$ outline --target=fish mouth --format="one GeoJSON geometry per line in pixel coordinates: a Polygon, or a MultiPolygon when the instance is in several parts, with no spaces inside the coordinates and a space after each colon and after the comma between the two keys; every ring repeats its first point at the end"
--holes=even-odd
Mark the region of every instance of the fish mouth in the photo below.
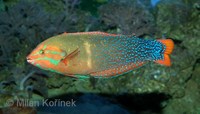
{"type": "Polygon", "coordinates": [[[29,63],[33,63],[33,60],[27,59],[28,64],[29,63]]]}
{"type": "Polygon", "coordinates": [[[33,58],[32,60],[28,55],[26,58],[28,63],[29,63],[33,64],[34,62],[33,58]]]}

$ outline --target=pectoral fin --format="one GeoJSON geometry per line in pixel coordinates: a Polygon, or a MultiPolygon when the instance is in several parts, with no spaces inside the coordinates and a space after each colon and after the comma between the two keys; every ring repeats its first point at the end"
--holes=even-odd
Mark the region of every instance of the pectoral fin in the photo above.
{"type": "Polygon", "coordinates": [[[66,56],[64,58],[62,61],[66,66],[67,64],[67,62],[77,56],[80,52],[79,48],[78,48],[66,56]]]}

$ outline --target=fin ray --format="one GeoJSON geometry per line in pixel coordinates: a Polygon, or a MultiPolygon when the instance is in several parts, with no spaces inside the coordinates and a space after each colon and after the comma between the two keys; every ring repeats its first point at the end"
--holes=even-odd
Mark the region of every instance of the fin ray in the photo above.
{"type": "Polygon", "coordinates": [[[163,60],[159,60],[155,61],[156,63],[161,64],[167,66],[171,66],[171,64],[169,56],[170,55],[164,54],[164,59],[163,60]]]}
{"type": "Polygon", "coordinates": [[[159,39],[158,41],[165,45],[166,47],[165,52],[163,53],[167,54],[171,54],[174,48],[174,42],[170,39],[159,39]]]}
{"type": "Polygon", "coordinates": [[[78,55],[80,51],[78,47],[77,49],[72,52],[63,59],[62,61],[66,66],[67,64],[67,60],[71,59],[78,55]]]}
{"type": "Polygon", "coordinates": [[[97,31],[93,31],[91,32],[82,32],[70,33],[67,34],[75,34],[73,35],[81,34],[79,35],[88,34],[96,34],[108,36],[121,36],[118,34],[112,34],[104,32],[97,31]]]}
{"type": "Polygon", "coordinates": [[[159,60],[155,61],[156,63],[161,64],[167,66],[171,66],[170,57],[169,56],[172,52],[174,48],[174,44],[173,40],[169,39],[159,39],[158,41],[162,43],[162,44],[166,46],[165,50],[163,54],[164,54],[163,57],[164,57],[163,60],[159,60]]]}

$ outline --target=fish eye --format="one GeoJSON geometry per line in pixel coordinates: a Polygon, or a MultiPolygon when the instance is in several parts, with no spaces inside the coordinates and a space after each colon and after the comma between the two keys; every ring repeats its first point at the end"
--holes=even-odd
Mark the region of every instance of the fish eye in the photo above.
{"type": "Polygon", "coordinates": [[[63,57],[64,57],[68,54],[66,52],[62,52],[61,55],[63,57]]]}
{"type": "Polygon", "coordinates": [[[42,48],[39,52],[39,54],[44,54],[44,50],[42,48]]]}

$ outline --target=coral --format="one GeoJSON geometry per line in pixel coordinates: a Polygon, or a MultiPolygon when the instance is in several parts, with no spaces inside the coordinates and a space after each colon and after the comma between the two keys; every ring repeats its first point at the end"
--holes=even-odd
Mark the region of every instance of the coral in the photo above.
{"type": "Polygon", "coordinates": [[[30,47],[29,48],[33,47],[33,46],[42,41],[42,38],[36,35],[40,35],[44,34],[44,31],[42,30],[46,24],[45,25],[43,24],[47,21],[48,17],[47,14],[42,11],[41,7],[33,3],[29,3],[24,1],[21,1],[21,2],[12,8],[0,13],[1,16],[0,21],[0,45],[1,53],[0,60],[3,64],[4,65],[8,65],[14,61],[15,57],[17,51],[23,51],[22,46],[27,41],[30,47]],[[41,25],[44,25],[43,28],[41,28],[41,25]],[[33,41],[34,37],[37,40],[33,41]]]}
{"type": "Polygon", "coordinates": [[[181,0],[176,1],[170,0],[172,1],[165,0],[161,2],[160,2],[157,7],[158,9],[156,16],[157,14],[157,24],[158,30],[160,30],[163,32],[159,34],[167,33],[171,37],[176,40],[180,42],[182,46],[190,50],[193,50],[189,52],[193,54],[192,55],[196,56],[196,58],[200,58],[200,52],[198,48],[200,45],[200,40],[198,40],[200,35],[199,28],[200,30],[200,25],[197,23],[200,23],[200,19],[198,6],[199,2],[195,0],[190,2],[181,0]]]}
{"type": "Polygon", "coordinates": [[[13,56],[15,52],[20,50],[20,45],[19,40],[14,37],[8,37],[10,36],[6,37],[2,37],[0,34],[0,64],[1,62],[0,68],[6,65],[9,66],[11,62],[11,60],[12,62],[14,58],[11,58],[11,56],[13,56]]]}
{"type": "Polygon", "coordinates": [[[48,20],[49,16],[47,13],[45,13],[41,7],[35,3],[31,3],[23,1],[22,1],[9,9],[5,12],[3,12],[0,14],[2,17],[0,21],[1,23],[0,27],[1,29],[0,34],[4,37],[10,38],[8,37],[10,36],[14,36],[18,38],[20,42],[26,41],[32,45],[38,43],[42,41],[41,37],[36,35],[44,35],[44,27],[47,27],[47,23],[44,23],[48,20]],[[34,38],[37,40],[33,41],[33,39],[34,38]],[[11,17],[13,18],[8,18],[11,17]]]}
{"type": "Polygon", "coordinates": [[[107,26],[120,28],[122,34],[134,34],[137,36],[146,35],[144,34],[149,34],[153,33],[154,20],[152,15],[149,10],[145,9],[147,8],[141,5],[136,1],[134,2],[113,2],[103,5],[99,8],[100,16],[101,18],[107,26]]]}
{"type": "MultiPolygon", "coordinates": [[[[157,24],[158,30],[162,30],[157,34],[161,34],[165,33],[175,41],[175,47],[171,57],[173,62],[173,64],[169,69],[167,73],[171,76],[166,84],[166,88],[165,92],[171,95],[174,99],[171,100],[169,104],[164,111],[164,112],[168,113],[172,113],[168,111],[172,111],[178,113],[197,113],[199,103],[194,101],[199,98],[198,88],[199,84],[194,82],[193,78],[196,74],[194,68],[198,65],[200,56],[200,52],[198,47],[200,47],[199,32],[200,27],[198,23],[200,23],[199,10],[198,6],[199,2],[198,0],[190,0],[192,1],[184,0],[179,0],[175,1],[171,0],[162,0],[157,6],[157,14],[156,12],[157,24]],[[186,106],[189,102],[193,102],[191,107],[186,106]],[[176,104],[180,104],[178,108],[173,108],[178,105],[176,104]],[[186,107],[184,109],[180,110],[180,107],[186,107]]],[[[195,79],[198,80],[198,78],[195,79]]]]}
{"type": "Polygon", "coordinates": [[[60,12],[65,11],[65,13],[68,13],[74,10],[76,6],[77,7],[80,3],[80,0],[55,0],[57,1],[53,0],[46,0],[40,1],[42,0],[37,0],[37,2],[43,6],[44,6],[44,8],[48,11],[55,13],[59,13],[60,12]]]}
{"type": "MultiPolygon", "coordinates": [[[[4,79],[5,80],[0,83],[1,90],[0,93],[4,94],[8,94],[13,96],[14,97],[19,97],[26,98],[27,96],[32,96],[31,94],[35,92],[37,94],[41,96],[46,98],[48,96],[47,91],[46,81],[44,80],[45,75],[40,73],[36,70],[35,71],[33,70],[29,73],[26,76],[25,74],[24,67],[23,69],[17,68],[19,69],[14,68],[11,72],[12,75],[8,78],[4,79]],[[28,95],[29,94],[31,95],[28,95]]],[[[32,97],[28,97],[30,98],[32,97]]]]}
{"type": "Polygon", "coordinates": [[[29,97],[30,99],[33,93],[34,93],[39,95],[45,98],[49,97],[48,96],[48,90],[45,78],[48,77],[44,74],[38,73],[37,72],[33,74],[33,72],[30,73],[22,80],[20,84],[24,85],[26,87],[22,88],[19,89],[24,89],[26,89],[24,90],[29,92],[29,97]],[[29,80],[26,79],[30,78],[29,79],[29,80]],[[26,80],[28,81],[23,81],[26,80]]]}
{"type": "Polygon", "coordinates": [[[169,31],[173,31],[177,29],[188,21],[188,18],[190,13],[189,6],[184,4],[181,0],[174,1],[172,0],[162,0],[164,1],[160,1],[156,8],[157,8],[156,14],[157,26],[159,28],[163,28],[161,29],[157,29],[164,33],[168,33],[169,31]],[[175,12],[177,13],[174,13],[175,12]]]}
{"type": "Polygon", "coordinates": [[[19,88],[21,90],[25,90],[24,86],[25,82],[36,72],[32,71],[34,72],[31,72],[20,81],[19,88]]]}

